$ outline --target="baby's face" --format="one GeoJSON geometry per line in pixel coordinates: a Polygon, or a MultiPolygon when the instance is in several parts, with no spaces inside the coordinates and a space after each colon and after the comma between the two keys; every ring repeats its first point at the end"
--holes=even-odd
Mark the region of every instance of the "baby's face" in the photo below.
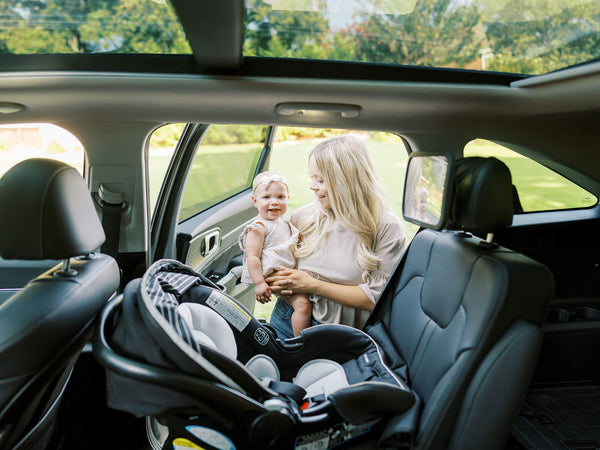
{"type": "Polygon", "coordinates": [[[266,188],[260,186],[256,189],[252,198],[255,206],[258,210],[259,215],[265,219],[274,220],[284,215],[287,211],[288,201],[289,197],[287,187],[279,182],[271,181],[266,188]]]}

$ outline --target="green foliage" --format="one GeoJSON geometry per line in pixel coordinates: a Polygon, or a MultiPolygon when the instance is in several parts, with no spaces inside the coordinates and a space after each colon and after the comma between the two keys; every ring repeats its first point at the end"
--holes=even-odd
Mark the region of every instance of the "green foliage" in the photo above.
{"type": "Polygon", "coordinates": [[[186,124],[180,123],[176,124],[171,124],[165,125],[157,129],[152,135],[150,143],[150,148],[164,148],[175,149],[181,135],[186,124]]]}
{"type": "Polygon", "coordinates": [[[130,53],[192,53],[176,17],[166,2],[159,2],[152,0],[67,0],[41,1],[31,0],[12,2],[0,1],[0,51],[13,54],[46,53],[111,52],[130,53]]]}
{"type": "MultiPolygon", "coordinates": [[[[467,1],[445,0],[355,0],[365,12],[355,13],[352,24],[342,30],[325,10],[332,2],[308,0],[281,0],[277,2],[255,0],[251,3],[258,6],[246,10],[246,25],[243,52],[245,56],[257,56],[360,61],[415,65],[469,68],[490,70],[538,74],[597,58],[600,54],[600,2],[596,0],[471,0],[467,1]]],[[[93,52],[190,54],[191,50],[176,16],[166,0],[0,0],[0,53],[24,54],[39,53],[86,53],[93,52]]]]}
{"type": "Polygon", "coordinates": [[[223,125],[219,124],[211,127],[207,133],[203,140],[203,144],[210,145],[219,145],[242,144],[262,142],[264,141],[264,131],[262,126],[250,125],[223,125]]]}
{"type": "Polygon", "coordinates": [[[318,128],[288,127],[278,127],[277,130],[276,141],[295,141],[305,139],[327,138],[339,134],[347,132],[347,130],[341,130],[318,128]]]}
{"type": "Polygon", "coordinates": [[[437,1],[418,1],[412,14],[398,15],[372,14],[362,16],[362,20],[350,26],[348,32],[355,40],[357,57],[363,61],[432,66],[457,66],[462,67],[477,58],[484,37],[477,28],[480,17],[478,8],[473,4],[460,5],[451,0],[439,0],[437,1]]]}
{"type": "Polygon", "coordinates": [[[511,0],[503,4],[503,8],[497,8],[495,12],[485,24],[486,35],[494,55],[490,60],[490,69],[500,71],[534,74],[544,73],[589,60],[597,56],[600,43],[600,2],[591,2],[574,1],[567,7],[545,0],[511,0]]]}
{"type": "Polygon", "coordinates": [[[246,18],[246,32],[244,44],[244,55],[251,56],[283,57],[313,59],[328,59],[351,60],[354,56],[354,50],[351,38],[339,33],[331,33],[328,19],[320,11],[287,11],[279,9],[272,9],[270,5],[264,3],[255,10],[248,10],[246,18]]]}

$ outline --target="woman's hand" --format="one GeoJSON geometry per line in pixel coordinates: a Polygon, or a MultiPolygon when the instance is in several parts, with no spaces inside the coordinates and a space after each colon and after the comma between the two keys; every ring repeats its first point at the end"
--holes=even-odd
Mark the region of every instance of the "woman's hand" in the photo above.
{"type": "Polygon", "coordinates": [[[305,272],[295,269],[286,269],[288,268],[275,271],[268,275],[265,280],[273,292],[279,296],[286,297],[294,294],[303,293],[307,294],[314,293],[316,279],[305,272]]]}
{"type": "Polygon", "coordinates": [[[268,275],[265,279],[266,283],[270,286],[272,292],[281,297],[288,297],[294,294],[314,294],[343,305],[363,310],[371,311],[374,304],[360,286],[356,285],[345,285],[319,280],[313,277],[307,273],[296,269],[281,269],[268,275]]]}

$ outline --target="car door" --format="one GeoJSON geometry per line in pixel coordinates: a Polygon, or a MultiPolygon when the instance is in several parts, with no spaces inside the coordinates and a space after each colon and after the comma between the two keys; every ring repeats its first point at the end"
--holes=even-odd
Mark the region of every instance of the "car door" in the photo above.
{"type": "Polygon", "coordinates": [[[151,261],[163,258],[177,259],[223,286],[228,294],[232,295],[253,312],[255,300],[253,286],[240,282],[242,259],[242,250],[239,244],[239,236],[245,224],[255,217],[256,211],[251,199],[251,185],[254,175],[263,169],[269,155],[273,131],[272,127],[255,125],[220,125],[194,124],[185,127],[166,173],[153,217],[151,234],[152,248],[151,261]]]}

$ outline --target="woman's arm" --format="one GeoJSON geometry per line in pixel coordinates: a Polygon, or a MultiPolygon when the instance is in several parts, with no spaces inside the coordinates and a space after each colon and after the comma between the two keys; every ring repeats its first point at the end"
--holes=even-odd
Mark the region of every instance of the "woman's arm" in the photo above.
{"type": "Polygon", "coordinates": [[[313,294],[326,298],[342,305],[369,311],[373,308],[374,304],[365,293],[361,287],[356,285],[345,285],[319,280],[300,270],[292,269],[281,269],[268,276],[265,280],[271,288],[272,291],[283,297],[298,293],[313,294]]]}

